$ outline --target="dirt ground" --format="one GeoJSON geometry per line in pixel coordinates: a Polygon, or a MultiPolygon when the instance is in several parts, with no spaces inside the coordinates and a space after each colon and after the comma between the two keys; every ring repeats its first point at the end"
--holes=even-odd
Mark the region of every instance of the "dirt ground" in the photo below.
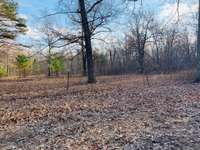
{"type": "Polygon", "coordinates": [[[92,85],[86,85],[83,78],[74,78],[70,80],[70,87],[67,91],[67,80],[63,78],[55,79],[32,79],[24,81],[0,81],[0,149],[5,150],[16,149],[27,150],[31,149],[36,150],[52,150],[58,149],[75,150],[175,150],[200,150],[200,84],[194,84],[189,81],[179,80],[166,75],[155,75],[149,76],[149,86],[144,77],[135,75],[128,75],[124,76],[113,76],[99,77],[97,83],[92,85]]]}

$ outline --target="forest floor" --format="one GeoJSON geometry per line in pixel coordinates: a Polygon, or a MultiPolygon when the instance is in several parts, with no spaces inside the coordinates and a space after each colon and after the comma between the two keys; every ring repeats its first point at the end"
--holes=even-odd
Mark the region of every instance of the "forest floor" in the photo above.
{"type": "Polygon", "coordinates": [[[149,85],[144,77],[135,75],[128,75],[124,76],[107,76],[97,78],[98,82],[92,85],[85,84],[83,78],[74,78],[70,80],[70,87],[67,91],[67,80],[62,78],[56,79],[35,79],[16,81],[0,81],[0,149],[4,150],[13,149],[35,150],[39,149],[82,150],[123,150],[200,150],[200,84],[196,84],[186,80],[177,80],[177,78],[167,75],[153,75],[149,76],[149,85]]]}

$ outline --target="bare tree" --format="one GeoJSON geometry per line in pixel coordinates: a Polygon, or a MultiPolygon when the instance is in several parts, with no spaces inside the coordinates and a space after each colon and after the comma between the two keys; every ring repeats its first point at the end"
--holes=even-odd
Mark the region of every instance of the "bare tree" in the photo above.
{"type": "MultiPolygon", "coordinates": [[[[84,34],[85,43],[86,53],[87,64],[88,72],[88,83],[94,83],[95,81],[94,70],[92,53],[91,36],[91,30],[89,28],[87,13],[85,8],[85,4],[84,0],[79,0],[79,4],[81,17],[82,26],[84,34]]],[[[96,7],[94,6],[98,3],[95,3],[91,8],[92,10],[92,7],[96,7]]],[[[99,1],[100,2],[103,0],[99,1]]]]}
{"type": "Polygon", "coordinates": [[[100,33],[105,32],[109,32],[110,30],[106,25],[109,20],[113,15],[113,1],[111,0],[94,0],[96,1],[91,0],[87,0],[67,1],[61,0],[59,1],[60,11],[48,15],[48,16],[61,14],[63,15],[67,15],[70,19],[72,24],[76,26],[77,28],[78,34],[75,34],[81,39],[77,42],[82,46],[81,51],[83,63],[83,70],[84,74],[86,72],[85,68],[87,67],[88,81],[89,83],[93,83],[95,82],[95,78],[93,65],[92,54],[92,39],[98,39],[94,37],[94,36],[100,33]],[[79,41],[84,39],[84,42],[79,41]],[[86,65],[85,61],[86,59],[87,64],[86,66],[85,63],[86,65]],[[85,49],[83,47],[84,45],[85,49]],[[81,33],[83,32],[84,34],[81,33]]]}
{"type": "Polygon", "coordinates": [[[132,34],[134,41],[135,39],[135,45],[137,50],[136,55],[137,55],[137,59],[139,66],[139,73],[144,73],[144,62],[145,48],[147,40],[151,37],[150,33],[153,23],[153,16],[149,13],[141,11],[137,12],[139,13],[134,13],[133,16],[133,21],[131,23],[131,36],[132,34]]]}
{"type": "Polygon", "coordinates": [[[38,40],[39,44],[42,48],[39,52],[41,54],[47,59],[48,70],[48,74],[49,78],[52,74],[51,75],[51,70],[50,66],[51,64],[52,58],[54,54],[52,51],[55,47],[56,49],[58,45],[58,41],[60,40],[60,37],[56,35],[53,31],[54,31],[52,27],[53,27],[53,25],[49,20],[45,20],[41,26],[40,25],[39,31],[42,34],[41,39],[39,42],[38,40]],[[46,50],[48,52],[43,52],[46,50]]]}

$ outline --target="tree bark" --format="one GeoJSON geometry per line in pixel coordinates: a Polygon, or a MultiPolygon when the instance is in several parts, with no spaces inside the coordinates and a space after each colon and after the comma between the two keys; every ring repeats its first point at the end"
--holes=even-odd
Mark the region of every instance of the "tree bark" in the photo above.
{"type": "Polygon", "coordinates": [[[87,71],[86,62],[86,57],[84,49],[85,49],[84,46],[84,33],[82,32],[81,46],[82,62],[82,75],[85,76],[87,75],[87,71]]]}
{"type": "Polygon", "coordinates": [[[6,59],[7,63],[6,61],[7,65],[6,63],[7,76],[9,76],[9,57],[8,53],[6,53],[6,57],[7,61],[6,59]]]}
{"type": "Polygon", "coordinates": [[[144,49],[143,48],[139,50],[139,61],[138,59],[139,63],[139,73],[143,74],[144,72],[144,49]]]}
{"type": "Polygon", "coordinates": [[[82,48],[82,67],[83,71],[82,69],[82,75],[85,76],[87,75],[87,70],[86,59],[84,50],[82,48]]]}
{"type": "Polygon", "coordinates": [[[51,75],[51,71],[49,65],[48,67],[48,77],[52,76],[51,75]]]}
{"type": "Polygon", "coordinates": [[[81,17],[82,23],[82,28],[84,33],[85,45],[86,53],[87,67],[88,79],[88,83],[93,83],[95,82],[94,69],[92,53],[91,37],[91,33],[89,27],[87,15],[85,5],[85,0],[79,0],[79,4],[81,17]]]}
{"type": "Polygon", "coordinates": [[[198,26],[197,41],[197,70],[196,81],[199,82],[200,82],[200,0],[199,1],[199,8],[198,12],[199,10],[198,15],[199,13],[198,22],[198,26]]]}
{"type": "Polygon", "coordinates": [[[51,70],[50,66],[51,64],[51,49],[49,45],[48,56],[48,61],[47,59],[48,65],[48,77],[51,77],[51,70]]]}

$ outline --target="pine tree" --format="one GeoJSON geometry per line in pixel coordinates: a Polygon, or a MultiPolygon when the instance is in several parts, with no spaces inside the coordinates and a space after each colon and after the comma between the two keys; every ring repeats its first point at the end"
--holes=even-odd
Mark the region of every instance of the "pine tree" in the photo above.
{"type": "Polygon", "coordinates": [[[25,20],[22,18],[18,17],[17,10],[17,3],[12,0],[0,0],[0,40],[5,39],[15,39],[16,35],[20,33],[24,33],[26,30],[25,20]]]}

